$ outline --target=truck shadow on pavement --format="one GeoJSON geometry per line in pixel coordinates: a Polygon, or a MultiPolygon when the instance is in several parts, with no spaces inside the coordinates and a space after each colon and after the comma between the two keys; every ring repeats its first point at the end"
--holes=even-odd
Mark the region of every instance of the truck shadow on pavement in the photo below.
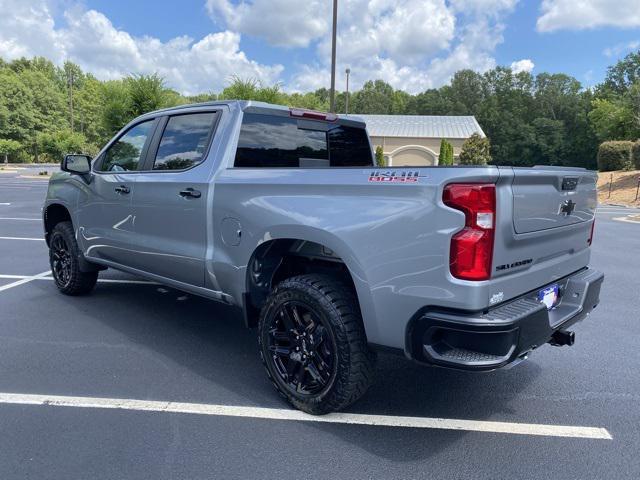
{"type": "MultiPolygon", "coordinates": [[[[146,351],[137,361],[150,361],[150,375],[140,379],[138,387],[149,399],[201,403],[213,403],[280,408],[290,408],[277,393],[267,378],[259,359],[255,331],[244,328],[239,310],[157,285],[113,284],[99,284],[93,293],[84,297],[66,297],[58,294],[52,282],[41,282],[38,286],[50,295],[58,295],[51,307],[54,312],[58,305],[69,315],[69,309],[84,322],[95,321],[125,336],[133,349],[146,351]]],[[[347,412],[381,415],[418,416],[477,420],[490,419],[526,420],[513,418],[510,402],[539,375],[541,368],[534,363],[525,362],[514,369],[490,373],[472,373],[418,366],[401,357],[379,354],[375,383],[363,398],[349,408],[347,412]]],[[[426,458],[462,438],[470,432],[326,424],[309,422],[308,428],[317,428],[374,454],[396,461],[410,461],[426,458]],[[380,428],[388,429],[383,436],[379,435],[380,428]]]]}

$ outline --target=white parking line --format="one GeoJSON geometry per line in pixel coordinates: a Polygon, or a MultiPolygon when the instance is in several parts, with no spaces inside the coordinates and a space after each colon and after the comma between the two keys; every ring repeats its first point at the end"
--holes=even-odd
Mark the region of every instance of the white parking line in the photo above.
{"type": "MultiPolygon", "coordinates": [[[[99,277],[98,282],[101,283],[126,284],[133,284],[156,285],[160,285],[159,283],[150,281],[142,280],[118,279],[100,279],[99,277]]],[[[42,280],[46,280],[50,281],[55,280],[51,277],[46,276],[35,278],[33,276],[25,275],[0,274],[0,279],[25,279],[42,280]]]]}
{"type": "Polygon", "coordinates": [[[16,240],[35,241],[45,241],[45,239],[43,238],[39,238],[19,237],[6,237],[2,236],[1,238],[0,236],[0,240],[16,240]]]}
{"type": "Polygon", "coordinates": [[[637,215],[628,215],[630,216],[622,217],[613,217],[612,219],[617,221],[629,223],[640,224],[640,221],[632,219],[632,217],[634,217],[637,215]]]}
{"type": "Polygon", "coordinates": [[[335,413],[322,416],[314,416],[295,410],[225,405],[186,403],[109,398],[83,397],[5,393],[0,393],[0,404],[35,405],[84,408],[110,409],[170,413],[252,418],[288,421],[299,421],[359,425],[468,431],[528,435],[612,440],[611,434],[605,428],[502,422],[466,420],[422,417],[389,416],[345,413],[335,413]]]}
{"type": "Polygon", "coordinates": [[[42,218],[34,218],[14,217],[0,217],[0,220],[4,220],[23,221],[42,221],[42,218]]]}
{"type": "Polygon", "coordinates": [[[31,281],[40,279],[40,278],[48,276],[52,271],[48,271],[32,276],[26,277],[24,278],[3,286],[0,286],[0,292],[16,287],[23,284],[31,282],[31,281]]]}

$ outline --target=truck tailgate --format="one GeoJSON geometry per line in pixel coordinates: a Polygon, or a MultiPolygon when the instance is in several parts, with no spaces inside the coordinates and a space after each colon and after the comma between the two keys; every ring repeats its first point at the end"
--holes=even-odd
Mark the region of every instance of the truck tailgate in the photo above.
{"type": "Polygon", "coordinates": [[[594,172],[580,169],[545,167],[536,167],[532,168],[514,168],[514,175],[512,184],[513,200],[513,223],[516,234],[523,234],[561,227],[593,220],[597,203],[596,182],[597,178],[594,172]]]}

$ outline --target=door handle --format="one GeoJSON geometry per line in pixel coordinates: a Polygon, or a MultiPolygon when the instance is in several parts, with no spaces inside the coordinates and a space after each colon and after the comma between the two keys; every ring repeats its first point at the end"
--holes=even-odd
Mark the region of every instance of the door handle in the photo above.
{"type": "Polygon", "coordinates": [[[201,192],[190,187],[179,192],[179,195],[185,198],[200,198],[201,196],[201,192]]]}
{"type": "Polygon", "coordinates": [[[130,188],[123,185],[122,185],[115,188],[115,192],[119,194],[129,194],[130,192],[130,188]]]}

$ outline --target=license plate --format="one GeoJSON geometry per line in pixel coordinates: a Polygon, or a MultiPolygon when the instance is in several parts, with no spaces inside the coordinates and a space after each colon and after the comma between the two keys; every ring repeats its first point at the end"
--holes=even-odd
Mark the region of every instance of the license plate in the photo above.
{"type": "Polygon", "coordinates": [[[558,300],[559,296],[559,288],[558,284],[553,284],[543,289],[538,292],[538,300],[546,305],[548,310],[552,309],[556,304],[558,300]]]}

